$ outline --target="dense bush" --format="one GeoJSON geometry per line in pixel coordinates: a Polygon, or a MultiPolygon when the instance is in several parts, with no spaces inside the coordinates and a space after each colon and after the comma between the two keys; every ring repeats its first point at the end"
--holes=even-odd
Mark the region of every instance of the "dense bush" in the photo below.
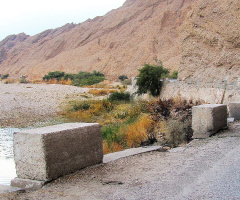
{"type": "Polygon", "coordinates": [[[9,74],[5,74],[1,77],[2,81],[3,79],[7,79],[9,76],[9,74]]]}
{"type": "Polygon", "coordinates": [[[108,98],[109,101],[130,101],[130,93],[118,92],[114,92],[110,94],[108,98]]]}
{"type": "Polygon", "coordinates": [[[66,72],[55,71],[54,72],[50,72],[42,78],[44,79],[42,80],[46,81],[54,79],[57,79],[58,81],[62,79],[64,77],[65,73],[66,72]]]}
{"type": "Polygon", "coordinates": [[[81,72],[75,76],[74,80],[72,80],[72,85],[79,86],[91,85],[96,84],[101,82],[106,79],[105,78],[104,76],[99,76],[89,73],[85,72],[81,72]]]}
{"type": "Polygon", "coordinates": [[[64,80],[70,80],[68,79],[73,80],[74,80],[75,76],[75,74],[65,73],[63,77],[64,80]]]}
{"type": "Polygon", "coordinates": [[[70,80],[71,80],[71,84],[77,86],[81,86],[92,85],[103,81],[104,79],[105,81],[105,77],[103,73],[95,71],[93,73],[85,72],[80,72],[77,74],[71,74],[63,72],[57,71],[53,71],[55,72],[50,72],[46,75],[43,78],[44,81],[56,80],[59,82],[70,80]]]}
{"type": "Polygon", "coordinates": [[[129,78],[125,75],[121,75],[117,78],[122,81],[123,81],[129,78]]]}

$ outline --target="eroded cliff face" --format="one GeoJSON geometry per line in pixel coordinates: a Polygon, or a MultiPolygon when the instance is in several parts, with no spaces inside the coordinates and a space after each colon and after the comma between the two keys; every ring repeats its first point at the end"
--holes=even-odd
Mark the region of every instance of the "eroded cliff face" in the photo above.
{"type": "Polygon", "coordinates": [[[184,24],[182,28],[181,61],[179,75],[179,79],[182,80],[192,79],[209,82],[223,81],[228,80],[230,83],[240,78],[240,0],[198,0],[190,7],[184,24]]]}
{"type": "MultiPolygon", "coordinates": [[[[154,64],[157,59],[163,61],[164,66],[173,70],[177,70],[180,62],[180,29],[185,19],[187,8],[196,0],[127,0],[123,6],[106,14],[105,16],[86,21],[80,24],[68,24],[60,28],[52,30],[47,30],[37,35],[27,38],[19,43],[17,43],[11,48],[4,52],[4,56],[0,56],[0,73],[8,73],[13,76],[27,75],[29,79],[38,79],[48,72],[58,70],[74,73],[81,71],[90,71],[97,70],[105,73],[108,78],[115,79],[122,74],[127,74],[129,77],[138,75],[138,69],[142,67],[144,63],[150,63],[154,64]]],[[[0,44],[0,49],[4,46],[0,44]]]]}

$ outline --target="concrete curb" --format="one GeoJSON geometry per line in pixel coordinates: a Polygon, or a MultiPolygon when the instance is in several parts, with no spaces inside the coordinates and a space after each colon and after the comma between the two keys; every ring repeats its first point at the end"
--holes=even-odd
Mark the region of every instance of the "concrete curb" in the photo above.
{"type": "Polygon", "coordinates": [[[166,151],[163,147],[159,146],[148,146],[144,147],[134,148],[124,150],[119,152],[111,153],[104,155],[103,159],[103,163],[106,163],[114,161],[118,159],[122,158],[139,154],[147,152],[156,151],[162,151],[162,152],[166,151]]]}

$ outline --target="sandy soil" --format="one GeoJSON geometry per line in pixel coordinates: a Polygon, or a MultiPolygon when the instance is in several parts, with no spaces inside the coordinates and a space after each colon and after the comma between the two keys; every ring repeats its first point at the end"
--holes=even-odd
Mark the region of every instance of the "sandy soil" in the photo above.
{"type": "Polygon", "coordinates": [[[17,127],[36,126],[36,123],[41,123],[39,122],[47,123],[51,121],[56,120],[57,115],[60,111],[60,106],[64,104],[67,100],[75,98],[80,98],[80,94],[89,90],[88,88],[81,88],[72,86],[62,85],[33,84],[0,84],[0,127],[10,126],[13,127],[17,127]]]}

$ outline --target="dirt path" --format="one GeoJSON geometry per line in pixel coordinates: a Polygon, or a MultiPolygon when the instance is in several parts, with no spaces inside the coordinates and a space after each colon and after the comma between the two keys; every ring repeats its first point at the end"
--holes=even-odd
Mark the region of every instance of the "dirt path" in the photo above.
{"type": "Polygon", "coordinates": [[[46,123],[50,121],[55,119],[60,110],[59,107],[60,105],[71,97],[75,95],[75,97],[81,93],[86,92],[90,89],[85,88],[81,88],[72,86],[62,85],[33,84],[0,84],[0,127],[10,126],[12,127],[33,126],[33,124],[40,122],[46,123]]]}
{"type": "Polygon", "coordinates": [[[239,184],[239,172],[240,161],[239,157],[240,151],[240,123],[237,122],[228,130],[209,139],[199,140],[195,140],[186,146],[170,150],[170,152],[152,152],[124,158],[109,163],[87,168],[73,174],[58,179],[47,185],[42,189],[34,192],[4,195],[0,196],[3,199],[39,199],[43,200],[54,199],[65,199],[74,200],[82,199],[121,200],[128,200],[143,199],[148,200],[173,199],[240,199],[239,184]]]}

